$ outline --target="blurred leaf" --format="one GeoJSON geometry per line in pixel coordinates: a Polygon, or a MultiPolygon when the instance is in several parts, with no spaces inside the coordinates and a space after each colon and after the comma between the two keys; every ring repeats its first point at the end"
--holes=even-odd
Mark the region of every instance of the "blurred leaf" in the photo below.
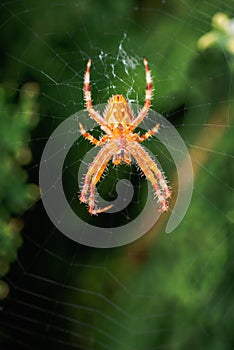
{"type": "MultiPolygon", "coordinates": [[[[17,256],[17,251],[22,243],[20,232],[23,226],[22,220],[14,216],[24,212],[38,197],[38,187],[32,184],[27,184],[27,174],[21,166],[31,162],[31,153],[28,147],[30,131],[36,124],[37,118],[34,113],[36,106],[35,102],[38,94],[38,85],[30,83],[24,85],[20,92],[18,105],[10,104],[6,96],[4,89],[0,87],[0,110],[1,114],[0,123],[0,196],[1,200],[0,205],[0,278],[4,276],[9,270],[9,264],[13,262],[17,256]]],[[[0,290],[0,298],[6,296],[8,292],[5,282],[1,281],[0,290]]]]}

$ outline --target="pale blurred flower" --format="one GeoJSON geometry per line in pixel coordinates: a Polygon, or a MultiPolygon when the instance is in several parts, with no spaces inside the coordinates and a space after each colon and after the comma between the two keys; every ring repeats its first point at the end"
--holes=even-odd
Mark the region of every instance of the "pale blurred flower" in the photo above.
{"type": "Polygon", "coordinates": [[[219,12],[214,15],[212,19],[212,25],[213,29],[209,32],[202,36],[198,41],[198,48],[202,51],[206,50],[208,48],[216,45],[234,55],[234,18],[230,19],[226,14],[219,12]]]}

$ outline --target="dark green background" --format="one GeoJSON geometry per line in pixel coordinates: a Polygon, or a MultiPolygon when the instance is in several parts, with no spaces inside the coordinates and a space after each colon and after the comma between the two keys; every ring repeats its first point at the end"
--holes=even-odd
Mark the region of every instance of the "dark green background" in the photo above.
{"type": "MultiPolygon", "coordinates": [[[[221,41],[204,51],[198,51],[197,40],[212,29],[211,19],[218,11],[233,17],[234,1],[136,1],[27,1],[16,1],[3,1],[0,6],[1,78],[2,95],[1,110],[1,144],[2,149],[0,187],[1,202],[0,263],[1,275],[10,288],[9,294],[2,302],[0,317],[0,349],[39,349],[50,346],[60,349],[124,349],[129,350],[178,349],[234,349],[233,325],[234,321],[233,304],[234,300],[233,289],[234,262],[233,257],[233,111],[233,54],[227,50],[225,33],[216,31],[221,41]],[[190,152],[194,168],[195,181],[192,201],[184,220],[171,235],[164,234],[167,213],[160,223],[141,239],[129,245],[113,249],[96,249],[82,246],[68,239],[53,226],[36,194],[29,191],[27,183],[38,184],[38,172],[41,154],[50,134],[64,119],[83,108],[82,84],[87,58],[93,58],[92,76],[94,104],[103,103],[114,93],[126,94],[132,86],[129,98],[143,104],[145,84],[143,65],[139,64],[126,75],[119,47],[122,43],[126,57],[136,57],[139,63],[143,56],[147,57],[154,77],[155,94],[152,108],[166,116],[182,136],[190,152]],[[21,148],[30,147],[32,151],[32,162],[26,165],[17,158],[17,141],[21,148]],[[21,118],[28,113],[34,113],[38,126],[21,118]],[[25,103],[23,91],[26,85],[33,94],[33,103],[28,92],[25,103]],[[111,64],[115,64],[117,78],[112,75],[111,64]],[[16,253],[21,241],[20,230],[23,241],[16,260],[16,253]],[[99,56],[102,51],[103,62],[99,56]]],[[[132,172],[138,185],[145,186],[145,182],[133,167],[132,172]]],[[[169,179],[175,176],[173,168],[165,164],[169,179]]],[[[163,152],[159,161],[164,166],[163,152]]],[[[83,207],[83,215],[90,220],[83,207]]],[[[90,146],[84,142],[84,150],[90,146]]]]}

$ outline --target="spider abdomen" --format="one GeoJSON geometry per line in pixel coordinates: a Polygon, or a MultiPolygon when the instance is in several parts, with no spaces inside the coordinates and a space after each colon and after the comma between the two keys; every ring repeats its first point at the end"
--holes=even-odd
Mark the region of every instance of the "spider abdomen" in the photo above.
{"type": "Polygon", "coordinates": [[[134,118],[133,113],[126,99],[121,95],[115,95],[110,99],[105,112],[105,119],[109,124],[112,123],[116,124],[121,123],[122,125],[131,124],[131,123],[133,119],[134,118]]]}

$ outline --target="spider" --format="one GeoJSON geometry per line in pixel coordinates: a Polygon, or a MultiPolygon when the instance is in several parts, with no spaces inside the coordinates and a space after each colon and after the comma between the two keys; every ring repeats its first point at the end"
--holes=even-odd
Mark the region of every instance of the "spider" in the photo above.
{"type": "Polygon", "coordinates": [[[164,212],[168,210],[168,205],[167,200],[171,195],[166,179],[158,167],[145,150],[140,144],[159,131],[159,124],[141,136],[133,131],[143,120],[146,116],[151,104],[152,92],[152,81],[150,72],[146,58],[144,58],[144,64],[146,75],[146,94],[144,106],[135,117],[128,102],[122,95],[118,94],[110,98],[103,116],[102,116],[94,109],[92,105],[90,83],[90,75],[91,59],[88,60],[87,66],[84,78],[84,93],[85,105],[90,117],[97,122],[105,133],[99,140],[94,137],[84,129],[83,125],[79,123],[80,131],[84,138],[88,140],[94,145],[102,147],[90,165],[86,175],[81,193],[79,198],[81,202],[88,204],[88,210],[91,215],[96,215],[110,209],[113,205],[109,205],[103,208],[97,208],[95,204],[95,195],[96,185],[102,176],[105,169],[111,158],[114,165],[118,165],[122,163],[130,164],[133,158],[141,169],[147,179],[151,182],[160,206],[160,211],[164,212]]]}

